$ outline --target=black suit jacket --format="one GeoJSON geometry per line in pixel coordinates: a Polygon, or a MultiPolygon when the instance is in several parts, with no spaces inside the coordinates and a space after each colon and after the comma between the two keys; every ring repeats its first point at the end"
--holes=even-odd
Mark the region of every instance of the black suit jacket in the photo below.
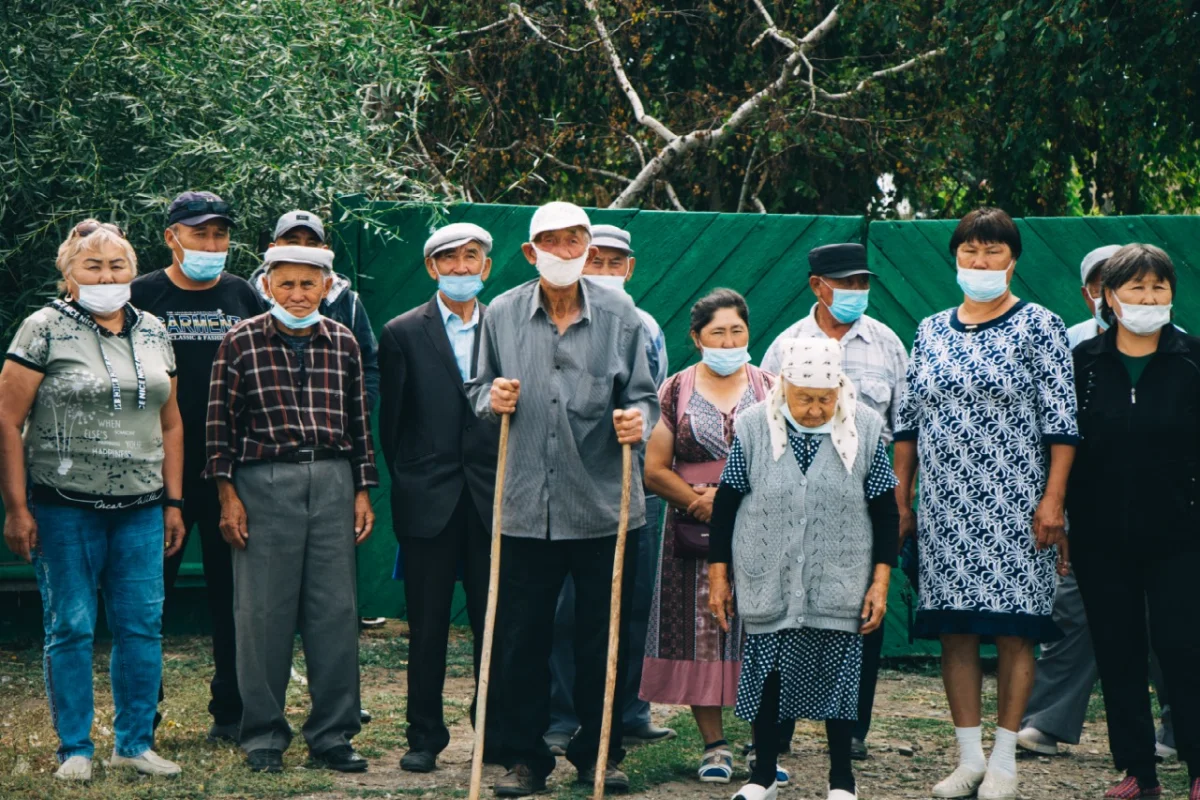
{"type": "MultiPolygon", "coordinates": [[[[383,455],[391,477],[393,528],[398,540],[406,537],[431,538],[443,531],[466,485],[485,526],[491,528],[499,430],[498,424],[476,418],[468,398],[435,298],[397,317],[384,326],[380,340],[381,389],[379,415],[383,455]]],[[[471,367],[474,372],[485,307],[480,303],[480,323],[477,327],[471,367]]]]}

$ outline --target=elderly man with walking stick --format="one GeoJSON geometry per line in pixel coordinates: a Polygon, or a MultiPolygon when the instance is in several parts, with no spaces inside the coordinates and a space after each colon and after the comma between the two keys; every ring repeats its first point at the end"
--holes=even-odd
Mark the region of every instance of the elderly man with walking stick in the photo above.
{"type": "MultiPolygon", "coordinates": [[[[617,767],[623,756],[620,717],[612,720],[606,763],[597,765],[603,723],[608,637],[621,504],[624,445],[641,446],[659,414],[657,395],[646,355],[643,327],[632,301],[621,294],[596,290],[580,280],[585,261],[593,251],[590,221],[583,210],[569,203],[552,202],[535,211],[523,253],[541,276],[497,297],[484,318],[476,376],[466,387],[478,415],[489,420],[511,414],[506,483],[502,502],[494,688],[486,723],[488,748],[509,770],[494,786],[497,796],[524,796],[542,790],[556,762],[542,736],[549,720],[550,684],[549,663],[556,601],[567,575],[576,583],[575,706],[582,726],[565,755],[578,771],[578,780],[591,786],[602,769],[603,786],[610,791],[628,790],[629,780],[617,767]]],[[[632,482],[629,528],[645,523],[641,476],[632,482]]],[[[635,573],[632,548],[625,551],[621,606],[627,605],[635,573]]],[[[628,641],[628,613],[621,613],[620,648],[628,641]]],[[[617,687],[623,684],[622,666],[615,677],[617,687]]]]}

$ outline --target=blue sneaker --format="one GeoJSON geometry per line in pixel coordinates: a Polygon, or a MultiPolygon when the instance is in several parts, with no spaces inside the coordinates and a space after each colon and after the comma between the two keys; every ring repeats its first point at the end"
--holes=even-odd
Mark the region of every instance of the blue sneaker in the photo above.
{"type": "MultiPolygon", "coordinates": [[[[784,786],[788,785],[790,779],[790,775],[786,769],[777,764],[776,767],[776,782],[778,786],[784,786]]],[[[745,750],[746,761],[748,770],[752,772],[756,763],[757,758],[754,746],[748,746],[745,750]]]]}

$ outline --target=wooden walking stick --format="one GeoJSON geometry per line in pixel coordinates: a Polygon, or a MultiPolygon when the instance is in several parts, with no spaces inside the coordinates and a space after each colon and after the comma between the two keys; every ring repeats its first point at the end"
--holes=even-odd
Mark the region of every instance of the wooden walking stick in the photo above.
{"type": "Polygon", "coordinates": [[[494,497],[490,571],[479,679],[476,697],[475,738],[469,794],[469,800],[478,800],[481,788],[489,680],[498,597],[501,543],[503,494],[510,420],[511,414],[503,414],[501,420],[498,457],[494,497]]]}
{"type": "Polygon", "coordinates": [[[594,800],[603,800],[616,685],[619,644],[619,631],[624,561],[629,515],[631,488],[631,446],[625,443],[622,447],[622,487],[618,531],[614,557],[605,689],[599,745],[595,769],[594,800]]]}

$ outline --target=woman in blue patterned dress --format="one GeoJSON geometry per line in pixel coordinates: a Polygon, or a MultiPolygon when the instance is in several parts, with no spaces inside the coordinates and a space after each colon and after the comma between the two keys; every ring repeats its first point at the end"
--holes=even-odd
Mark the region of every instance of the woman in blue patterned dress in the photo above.
{"type": "Polygon", "coordinates": [[[932,790],[936,798],[968,797],[977,791],[981,800],[1016,798],[1015,737],[1034,682],[1034,644],[1061,637],[1051,618],[1058,571],[1066,569],[1067,554],[1063,511],[1066,487],[1077,439],[1076,406],[1071,355],[1063,321],[1043,307],[1018,299],[1009,288],[1021,249],[1020,234],[1011,218],[999,209],[981,208],[962,218],[950,241],[964,298],[962,305],[924,319],[917,332],[897,422],[895,461],[901,488],[901,536],[917,532],[920,557],[920,606],[917,616],[917,635],[941,639],[943,679],[959,743],[959,767],[932,790]],[[991,759],[985,762],[980,736],[982,675],[979,654],[980,637],[994,637],[998,652],[998,725],[991,759]],[[915,519],[910,504],[919,463],[922,470],[919,511],[915,519]]]}

